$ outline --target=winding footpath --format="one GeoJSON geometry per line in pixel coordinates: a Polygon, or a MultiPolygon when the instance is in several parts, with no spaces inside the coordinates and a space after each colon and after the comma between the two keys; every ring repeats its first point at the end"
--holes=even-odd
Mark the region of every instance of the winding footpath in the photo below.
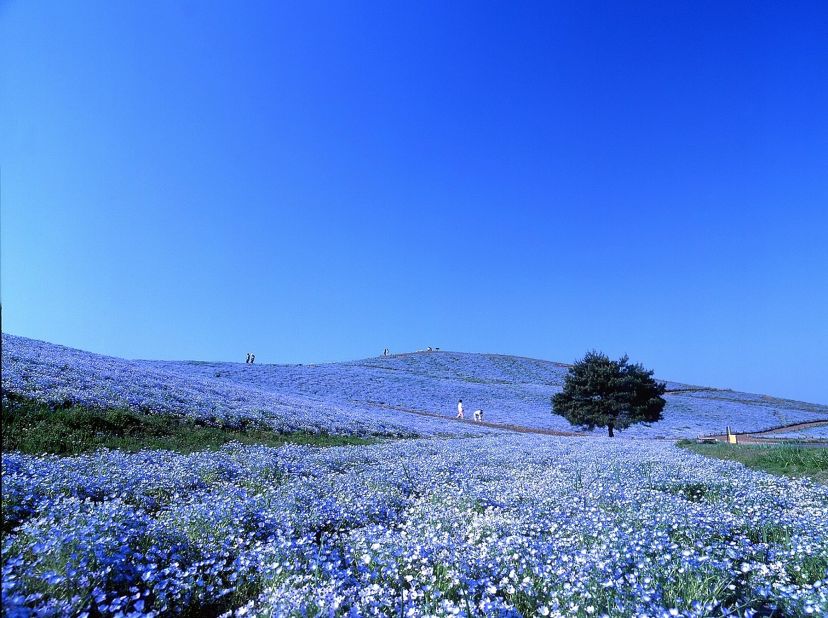
{"type": "MultiPolygon", "coordinates": [[[[773,434],[784,433],[809,429],[828,425],[828,419],[817,420],[797,423],[778,426],[753,432],[743,432],[735,433],[737,443],[746,444],[770,444],[795,441],[800,443],[819,444],[825,444],[826,440],[814,439],[810,439],[806,436],[800,439],[780,438],[773,437],[773,434]]],[[[712,439],[722,442],[727,442],[727,434],[718,434],[714,435],[702,436],[702,439],[712,439]]]]}
{"type": "Polygon", "coordinates": [[[483,427],[519,433],[526,433],[558,436],[581,437],[587,437],[588,434],[576,432],[569,432],[507,424],[495,423],[484,421],[477,421],[439,413],[420,410],[378,402],[369,401],[361,403],[366,403],[374,407],[414,414],[421,416],[436,418],[483,427]]]}
{"type": "MultiPolygon", "coordinates": [[[[374,407],[441,419],[499,430],[521,433],[575,437],[591,437],[590,434],[529,427],[510,424],[495,423],[484,421],[475,421],[471,419],[461,419],[454,416],[388,404],[381,402],[370,401],[362,402],[374,407]]],[[[769,434],[790,432],[828,425],[828,419],[816,420],[778,426],[757,431],[736,433],[738,442],[744,444],[771,444],[783,442],[794,442],[812,444],[826,444],[826,440],[814,439],[809,439],[805,436],[801,439],[765,437],[769,434]]],[[[712,440],[727,442],[726,434],[703,435],[699,439],[712,440]]],[[[672,438],[652,438],[658,440],[676,440],[672,438]]]]}

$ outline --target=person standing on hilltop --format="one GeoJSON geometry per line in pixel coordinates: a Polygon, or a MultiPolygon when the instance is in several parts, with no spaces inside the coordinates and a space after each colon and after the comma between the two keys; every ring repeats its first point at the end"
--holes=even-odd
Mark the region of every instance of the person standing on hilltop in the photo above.
{"type": "Polygon", "coordinates": [[[255,354],[251,354],[250,358],[250,362],[252,365],[255,361],[255,354]]]}
{"type": "Polygon", "coordinates": [[[249,352],[247,353],[246,364],[249,364],[251,361],[251,355],[249,352]]]}
{"type": "Polygon", "coordinates": [[[463,419],[464,415],[462,399],[461,398],[458,402],[457,407],[458,412],[456,418],[463,419]]]}

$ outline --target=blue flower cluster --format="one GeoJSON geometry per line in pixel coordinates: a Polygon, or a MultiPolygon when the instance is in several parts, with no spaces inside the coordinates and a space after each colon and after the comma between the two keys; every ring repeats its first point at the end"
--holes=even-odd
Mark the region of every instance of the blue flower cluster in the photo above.
{"type": "Polygon", "coordinates": [[[322,449],[289,445],[278,449],[232,445],[218,452],[178,455],[167,452],[104,452],[68,458],[4,454],[2,468],[2,601],[6,616],[306,615],[311,616],[690,616],[763,615],[808,616],[828,612],[828,488],[807,481],[778,478],[731,463],[704,459],[665,442],[499,435],[472,439],[396,441],[372,446],[322,449]]]}

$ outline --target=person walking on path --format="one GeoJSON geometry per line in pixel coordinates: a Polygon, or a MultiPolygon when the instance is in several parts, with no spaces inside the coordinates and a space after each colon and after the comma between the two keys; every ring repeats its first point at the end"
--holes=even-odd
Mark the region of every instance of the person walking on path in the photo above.
{"type": "Polygon", "coordinates": [[[461,398],[458,402],[457,407],[458,412],[456,418],[463,419],[464,417],[464,413],[462,400],[461,398]]]}

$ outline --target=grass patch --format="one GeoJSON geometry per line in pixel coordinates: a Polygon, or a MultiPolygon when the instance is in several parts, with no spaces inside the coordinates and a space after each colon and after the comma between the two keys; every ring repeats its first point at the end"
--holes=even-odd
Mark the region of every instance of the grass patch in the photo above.
{"type": "Polygon", "coordinates": [[[45,454],[74,455],[103,448],[117,449],[130,452],[148,449],[162,449],[185,453],[217,449],[231,441],[253,445],[280,446],[288,443],[319,446],[363,445],[376,443],[380,439],[305,433],[280,434],[266,428],[248,425],[243,427],[211,426],[200,424],[190,419],[140,413],[124,409],[98,409],[68,404],[56,408],[40,402],[16,396],[4,397],[2,413],[2,452],[18,451],[30,454],[45,454]]]}
{"type": "Polygon", "coordinates": [[[754,527],[750,527],[745,530],[745,536],[754,544],[764,543],[769,544],[785,544],[789,542],[791,538],[791,534],[789,530],[780,524],[776,523],[768,522],[754,527]]]}
{"type": "Polygon", "coordinates": [[[703,567],[697,570],[688,570],[680,569],[676,566],[665,572],[667,576],[661,584],[663,604],[667,607],[673,607],[686,611],[692,611],[694,602],[699,602],[706,605],[714,605],[718,602],[734,603],[738,601],[738,595],[728,590],[728,586],[733,582],[733,577],[725,571],[720,571],[712,567],[703,567]]]}
{"type": "Polygon", "coordinates": [[[717,459],[737,461],[752,469],[764,471],[773,474],[792,477],[806,477],[819,482],[828,482],[828,448],[818,447],[798,446],[789,444],[769,445],[733,445],[720,443],[712,444],[702,444],[687,440],[682,440],[676,445],[696,453],[717,459]]]}

